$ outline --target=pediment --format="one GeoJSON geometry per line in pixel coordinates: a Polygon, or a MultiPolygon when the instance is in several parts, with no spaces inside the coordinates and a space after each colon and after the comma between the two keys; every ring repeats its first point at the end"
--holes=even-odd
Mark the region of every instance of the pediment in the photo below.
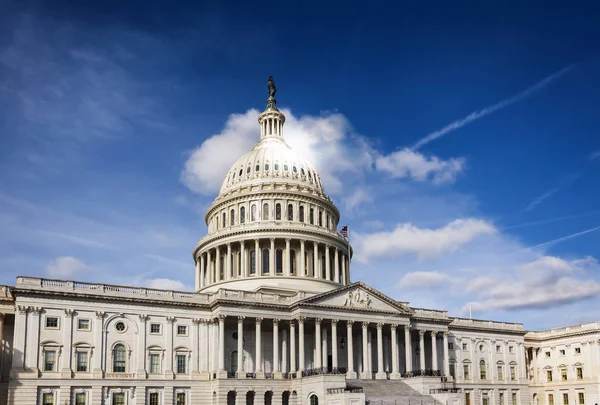
{"type": "Polygon", "coordinates": [[[368,286],[361,282],[359,282],[334,290],[314,296],[302,301],[302,303],[318,306],[333,307],[338,307],[350,310],[365,311],[379,311],[396,313],[404,315],[411,315],[411,311],[407,304],[397,302],[378,291],[368,286]]]}

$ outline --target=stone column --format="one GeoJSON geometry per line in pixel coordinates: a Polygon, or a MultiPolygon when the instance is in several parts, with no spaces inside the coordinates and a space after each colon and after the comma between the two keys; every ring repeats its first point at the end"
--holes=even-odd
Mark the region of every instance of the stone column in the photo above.
{"type": "Polygon", "coordinates": [[[299,370],[298,370],[300,373],[305,370],[305,363],[304,330],[304,323],[305,317],[299,317],[298,319],[299,335],[299,370]]]}
{"type": "Polygon", "coordinates": [[[13,355],[10,376],[23,371],[25,363],[25,352],[27,313],[30,307],[19,305],[17,305],[15,309],[15,321],[14,328],[13,355]]]}
{"type": "Polygon", "coordinates": [[[319,278],[321,277],[319,267],[318,246],[318,244],[315,240],[314,244],[313,253],[313,274],[314,278],[319,278]]]}
{"type": "MultiPolygon", "coordinates": [[[[518,367],[520,378],[526,381],[527,379],[526,369],[525,362],[525,351],[523,343],[518,343],[519,351],[519,356],[518,367]]],[[[595,357],[598,358],[598,356],[595,357]]]]}
{"type": "Polygon", "coordinates": [[[227,254],[226,269],[225,280],[229,280],[229,279],[233,278],[232,269],[232,256],[231,243],[227,243],[227,254]]]}
{"type": "Polygon", "coordinates": [[[174,357],[173,348],[173,325],[175,318],[171,316],[166,316],[166,322],[167,320],[165,331],[165,346],[166,358],[165,373],[168,379],[173,379],[173,355],[174,357]]]}
{"type": "Polygon", "coordinates": [[[4,313],[0,312],[0,381],[4,375],[4,344],[3,345],[4,338],[3,334],[4,322],[4,317],[5,317],[4,313]]]}
{"type": "MultiPolygon", "coordinates": [[[[140,331],[138,335],[137,354],[137,378],[146,378],[147,375],[145,366],[146,354],[146,338],[147,334],[146,330],[147,322],[148,315],[144,314],[139,314],[138,318],[139,320],[138,326],[140,331]]],[[[193,346],[192,351],[196,353],[193,346]]],[[[196,330],[194,326],[194,335],[196,330]]]]}
{"type": "MultiPolygon", "coordinates": [[[[450,375],[449,361],[448,350],[448,332],[443,332],[443,368],[444,376],[449,377],[450,375]]],[[[456,369],[455,372],[456,374],[456,369]]]]}
{"type": "Polygon", "coordinates": [[[288,331],[284,328],[283,327],[282,333],[281,354],[281,373],[285,373],[289,371],[288,366],[288,331]]]}
{"type": "MultiPolygon", "coordinates": [[[[192,321],[193,325],[192,344],[192,357],[191,372],[194,377],[197,378],[199,374],[200,347],[200,325],[201,319],[197,318],[193,318],[192,321]]],[[[144,334],[145,332],[145,326],[144,324],[144,334]]],[[[144,355],[145,358],[145,352],[144,355]]]]}
{"type": "Polygon", "coordinates": [[[361,378],[364,379],[371,379],[372,377],[370,373],[368,362],[369,361],[368,352],[368,322],[362,321],[362,347],[363,351],[362,358],[363,368],[361,378]]]}
{"type": "Polygon", "coordinates": [[[386,374],[384,370],[383,357],[383,337],[382,330],[384,323],[378,323],[377,326],[377,359],[378,363],[377,364],[378,368],[376,376],[376,379],[386,379],[386,374]]]}
{"type": "Polygon", "coordinates": [[[241,277],[246,278],[244,277],[248,277],[247,266],[247,259],[246,255],[245,242],[242,240],[240,243],[240,255],[241,277]]]}
{"type": "Polygon", "coordinates": [[[412,346],[410,329],[410,325],[406,325],[404,326],[405,338],[405,371],[408,372],[413,371],[412,360],[412,346]]]}
{"type": "Polygon", "coordinates": [[[221,278],[221,271],[220,264],[221,262],[220,257],[221,259],[220,252],[220,247],[218,246],[216,247],[215,260],[215,281],[218,282],[222,281],[221,278]]]}
{"type": "Polygon", "coordinates": [[[255,276],[262,276],[262,255],[260,249],[260,244],[259,239],[255,239],[255,265],[256,269],[255,276]]]}
{"type": "Polygon", "coordinates": [[[301,246],[300,261],[300,268],[298,272],[299,276],[301,277],[305,277],[306,275],[306,265],[305,260],[306,262],[305,249],[305,242],[306,241],[302,240],[300,242],[301,246]]]}
{"type": "Polygon", "coordinates": [[[92,374],[93,378],[103,378],[102,361],[102,348],[103,344],[102,339],[103,327],[104,327],[103,323],[105,312],[101,311],[95,311],[95,322],[93,330],[94,337],[93,360],[93,370],[92,374]]]}
{"type": "Polygon", "coordinates": [[[322,332],[322,365],[323,369],[326,369],[328,365],[328,335],[326,325],[323,325],[322,332]]]}
{"type": "Polygon", "coordinates": [[[295,321],[291,319],[290,324],[290,371],[291,373],[295,373],[297,371],[296,366],[296,349],[295,334],[296,336],[295,329],[295,321]]]}
{"type": "Polygon", "coordinates": [[[206,270],[208,273],[208,278],[207,276],[208,282],[210,284],[214,283],[214,274],[211,267],[212,263],[211,254],[209,249],[206,254],[207,254],[207,257],[206,270]]]}
{"type": "Polygon", "coordinates": [[[201,275],[201,271],[202,273],[201,267],[200,258],[197,258],[195,264],[195,289],[196,291],[202,288],[201,275]]]}
{"type": "Polygon", "coordinates": [[[200,287],[203,288],[206,284],[206,275],[205,264],[204,253],[201,253],[200,256],[200,287]]]}
{"type": "Polygon", "coordinates": [[[392,324],[390,329],[391,339],[391,346],[392,368],[392,372],[390,378],[393,379],[400,379],[399,366],[398,346],[397,337],[397,330],[398,324],[392,324]]]}
{"type": "Polygon", "coordinates": [[[435,331],[431,331],[431,335],[432,355],[432,370],[438,370],[437,340],[437,332],[435,331]]]}
{"type": "Polygon", "coordinates": [[[281,379],[282,377],[279,361],[279,325],[280,319],[273,319],[273,368],[274,378],[281,379]]]}
{"type": "Polygon", "coordinates": [[[331,279],[330,258],[330,245],[326,245],[325,248],[325,264],[326,278],[329,282],[331,279]]]}
{"type": "Polygon", "coordinates": [[[342,284],[347,286],[348,282],[346,268],[346,258],[345,260],[346,254],[344,253],[342,253],[342,284]]]}
{"type": "Polygon", "coordinates": [[[336,246],[335,248],[334,253],[334,281],[337,283],[341,282],[340,281],[340,276],[339,269],[340,271],[339,264],[339,250],[336,246]]]}
{"type": "Polygon", "coordinates": [[[321,334],[321,318],[316,318],[315,321],[315,347],[316,349],[314,359],[315,368],[317,368],[317,369],[322,367],[321,359],[322,355],[321,334]]]}
{"type": "Polygon", "coordinates": [[[238,355],[237,360],[237,373],[236,378],[245,378],[244,361],[243,362],[244,357],[243,334],[243,324],[245,317],[243,316],[238,316],[237,333],[237,351],[238,355]]]}
{"type": "Polygon", "coordinates": [[[269,255],[270,259],[269,274],[271,276],[275,276],[276,274],[276,262],[275,257],[276,259],[275,250],[275,240],[274,238],[270,238],[270,250],[269,255]]]}
{"type": "Polygon", "coordinates": [[[357,378],[356,372],[354,371],[353,344],[353,336],[352,329],[354,321],[349,320],[346,321],[347,331],[347,370],[346,377],[349,379],[353,379],[357,378]]]}
{"type": "Polygon", "coordinates": [[[331,322],[331,328],[332,350],[332,365],[333,371],[337,371],[338,367],[338,357],[337,334],[337,326],[338,320],[336,319],[332,319],[331,322]]]}
{"type": "Polygon", "coordinates": [[[73,309],[64,309],[64,336],[63,340],[64,344],[63,353],[64,353],[61,372],[61,378],[72,378],[72,343],[73,315],[73,309]]]}
{"type": "Polygon", "coordinates": [[[255,366],[256,378],[264,378],[264,372],[262,366],[262,352],[261,339],[262,335],[261,330],[261,325],[263,318],[256,318],[255,322],[256,336],[255,338],[256,342],[256,349],[255,358],[256,364],[255,366]]]}
{"type": "Polygon", "coordinates": [[[426,369],[425,362],[425,355],[424,338],[424,334],[427,332],[423,330],[418,330],[419,336],[419,355],[420,355],[419,359],[420,365],[419,363],[420,370],[424,370],[426,369]]]}
{"type": "Polygon", "coordinates": [[[286,238],[285,240],[286,244],[285,257],[284,263],[285,263],[284,275],[286,276],[290,276],[292,268],[291,259],[290,238],[286,238]]]}
{"type": "MultiPolygon", "coordinates": [[[[41,309],[38,307],[32,307],[28,318],[28,325],[27,329],[28,345],[26,349],[26,354],[25,359],[27,371],[36,373],[36,377],[39,370],[38,365],[39,343],[40,315],[41,309]]],[[[59,357],[57,352],[56,357],[57,364],[59,357]]]]}
{"type": "Polygon", "coordinates": [[[208,344],[209,338],[209,320],[205,319],[201,319],[200,328],[201,336],[200,343],[201,347],[200,354],[200,373],[203,379],[209,379],[209,348],[208,344]]]}

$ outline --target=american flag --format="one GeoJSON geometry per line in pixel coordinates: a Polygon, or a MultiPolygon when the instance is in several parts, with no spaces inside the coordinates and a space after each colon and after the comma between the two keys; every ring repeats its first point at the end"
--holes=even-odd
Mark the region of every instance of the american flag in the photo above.
{"type": "Polygon", "coordinates": [[[343,237],[348,238],[348,226],[346,225],[341,228],[339,232],[343,237]]]}

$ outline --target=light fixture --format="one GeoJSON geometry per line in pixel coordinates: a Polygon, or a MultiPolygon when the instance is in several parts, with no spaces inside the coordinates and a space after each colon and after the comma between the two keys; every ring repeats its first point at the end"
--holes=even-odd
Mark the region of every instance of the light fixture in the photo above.
{"type": "Polygon", "coordinates": [[[345,349],[345,340],[343,336],[340,341],[340,346],[342,350],[345,349]]]}

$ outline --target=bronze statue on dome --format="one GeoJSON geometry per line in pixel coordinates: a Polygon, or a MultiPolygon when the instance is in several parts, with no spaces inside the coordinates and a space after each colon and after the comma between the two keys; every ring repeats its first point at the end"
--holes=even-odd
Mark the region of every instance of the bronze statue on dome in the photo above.
{"type": "Polygon", "coordinates": [[[268,86],[269,96],[273,98],[275,97],[276,89],[276,87],[273,80],[273,76],[270,76],[268,80],[268,86]]]}

